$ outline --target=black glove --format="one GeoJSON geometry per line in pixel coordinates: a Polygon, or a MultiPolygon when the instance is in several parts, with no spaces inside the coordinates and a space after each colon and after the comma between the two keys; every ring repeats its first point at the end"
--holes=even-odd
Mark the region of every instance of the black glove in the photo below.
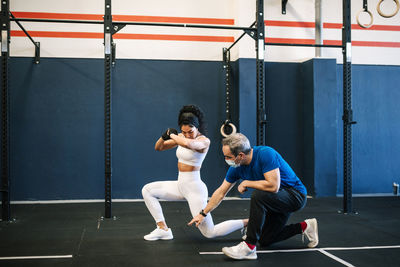
{"type": "Polygon", "coordinates": [[[175,134],[177,135],[178,133],[176,129],[172,128],[168,128],[162,135],[161,138],[165,141],[171,139],[170,136],[170,134],[175,134]]]}

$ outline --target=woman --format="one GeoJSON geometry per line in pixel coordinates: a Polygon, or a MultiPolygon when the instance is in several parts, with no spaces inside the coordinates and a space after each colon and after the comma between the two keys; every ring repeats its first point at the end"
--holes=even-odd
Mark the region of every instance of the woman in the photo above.
{"type": "MultiPolygon", "coordinates": [[[[178,169],[179,171],[178,180],[172,181],[162,181],[149,183],[143,187],[142,194],[146,205],[156,222],[157,228],[149,234],[144,236],[144,239],[149,241],[174,239],[171,229],[167,225],[158,199],[174,201],[187,199],[192,216],[202,213],[202,208],[206,206],[208,195],[207,187],[201,179],[200,174],[201,165],[208,151],[210,144],[210,140],[204,135],[205,131],[204,118],[203,112],[196,106],[192,105],[182,107],[178,117],[178,124],[181,130],[180,134],[174,129],[170,128],[156,141],[155,148],[159,152],[177,147],[176,153],[178,160],[178,169]]],[[[227,235],[232,232],[247,226],[247,219],[241,220],[230,220],[214,225],[211,214],[203,214],[205,217],[203,221],[198,227],[200,231],[205,237],[210,238],[227,235]]]]}

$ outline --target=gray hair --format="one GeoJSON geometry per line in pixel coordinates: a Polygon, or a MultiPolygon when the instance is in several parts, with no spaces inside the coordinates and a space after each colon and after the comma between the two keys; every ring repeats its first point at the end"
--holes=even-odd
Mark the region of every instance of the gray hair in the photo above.
{"type": "Polygon", "coordinates": [[[250,143],[247,137],[244,135],[240,133],[236,133],[228,136],[222,140],[222,145],[225,146],[229,146],[230,149],[233,155],[236,156],[241,152],[242,152],[246,155],[250,153],[251,149],[250,143]]]}

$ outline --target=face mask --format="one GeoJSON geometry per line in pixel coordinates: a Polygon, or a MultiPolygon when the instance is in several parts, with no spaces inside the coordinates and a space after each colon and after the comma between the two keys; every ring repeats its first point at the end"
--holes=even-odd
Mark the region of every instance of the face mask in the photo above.
{"type": "Polygon", "coordinates": [[[239,164],[236,164],[234,160],[226,160],[228,159],[225,160],[228,165],[234,168],[236,168],[240,166],[240,162],[239,164]]]}

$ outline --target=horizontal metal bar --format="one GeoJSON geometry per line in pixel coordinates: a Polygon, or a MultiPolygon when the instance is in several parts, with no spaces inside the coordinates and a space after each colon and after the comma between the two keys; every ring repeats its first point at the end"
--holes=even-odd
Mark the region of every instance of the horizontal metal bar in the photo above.
{"type": "Polygon", "coordinates": [[[206,25],[186,24],[166,23],[152,23],[132,22],[126,22],[118,21],[118,23],[123,24],[129,25],[146,26],[157,26],[176,27],[196,28],[216,29],[238,30],[248,30],[252,31],[256,30],[255,28],[247,27],[224,26],[212,25],[206,25]]]}
{"type": "MultiPolygon", "coordinates": [[[[178,27],[197,28],[216,29],[239,30],[247,30],[254,31],[256,28],[244,27],[227,26],[209,25],[184,24],[166,23],[156,23],[136,22],[127,22],[119,21],[115,23],[129,25],[144,26],[148,26],[171,27],[178,27]]],[[[103,24],[103,21],[69,20],[44,19],[38,19],[18,18],[12,18],[11,21],[15,21],[36,22],[59,23],[70,23],[91,24],[103,24]]]]}
{"type": "Polygon", "coordinates": [[[343,48],[343,46],[339,45],[332,45],[314,44],[299,44],[281,43],[271,43],[265,42],[264,45],[273,46],[295,46],[312,47],[317,47],[334,48],[343,48]]]}

